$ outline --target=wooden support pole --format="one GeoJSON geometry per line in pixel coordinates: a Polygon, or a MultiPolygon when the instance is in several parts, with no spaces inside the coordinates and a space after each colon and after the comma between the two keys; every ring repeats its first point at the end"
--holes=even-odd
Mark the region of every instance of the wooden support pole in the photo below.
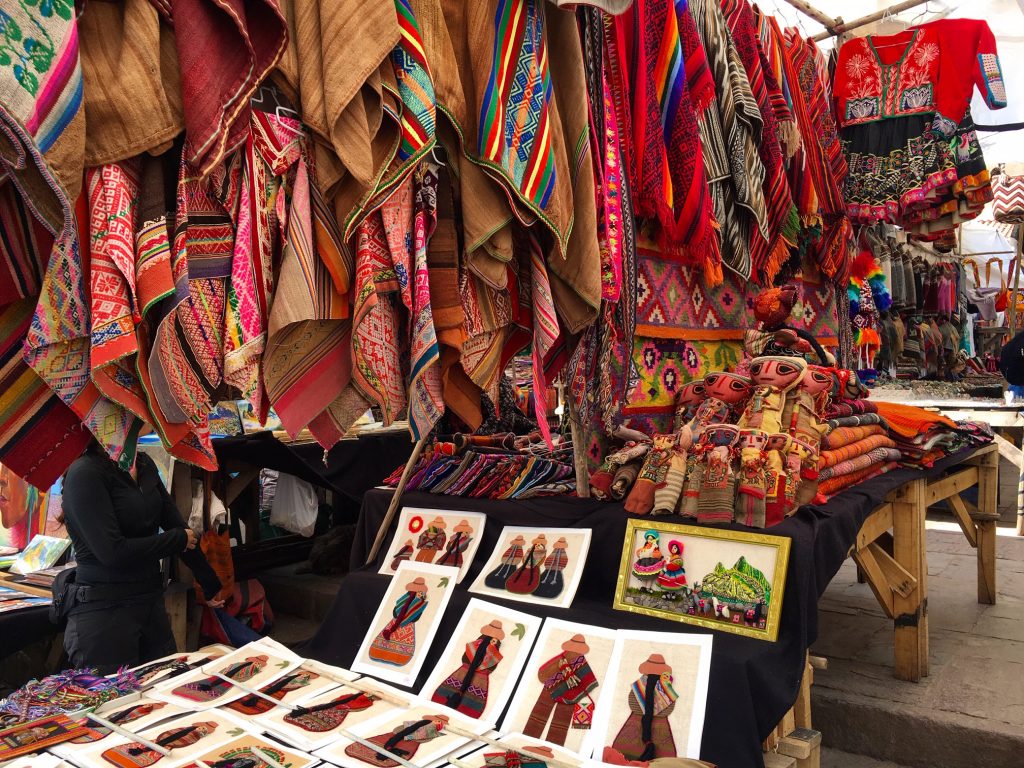
{"type": "Polygon", "coordinates": [[[373,562],[382,546],[385,535],[399,507],[401,498],[410,477],[413,469],[417,463],[426,443],[428,435],[424,434],[416,443],[393,495],[386,514],[382,521],[365,563],[367,565],[373,562]]]}
{"type": "Polygon", "coordinates": [[[982,457],[982,463],[979,467],[978,498],[979,519],[974,520],[977,532],[978,602],[984,604],[996,604],[996,520],[998,513],[998,491],[999,457],[998,451],[991,450],[982,457]]]}
{"type": "Polygon", "coordinates": [[[584,430],[584,426],[580,421],[578,408],[571,396],[564,401],[568,407],[571,435],[573,446],[573,458],[576,481],[576,493],[579,498],[590,498],[589,481],[589,474],[587,466],[586,441],[587,436],[584,430]]]}
{"type": "Polygon", "coordinates": [[[1013,269],[1011,295],[1008,307],[1009,317],[1008,321],[1009,331],[1009,337],[1011,341],[1016,334],[1017,324],[1017,300],[1020,281],[1020,275],[1022,267],[1022,251],[1024,251],[1024,223],[1018,226],[1017,238],[1016,259],[1013,263],[1013,269]]]}
{"type": "Polygon", "coordinates": [[[787,3],[824,26],[829,30],[831,30],[841,23],[841,20],[830,17],[804,0],[786,0],[787,3]]]}
{"type": "Polygon", "coordinates": [[[849,31],[878,21],[890,15],[896,14],[925,3],[928,0],[905,0],[885,9],[848,22],[842,21],[834,26],[828,27],[828,31],[819,34],[814,37],[814,41],[821,41],[833,36],[838,36],[849,31]]]}
{"type": "Polygon", "coordinates": [[[927,569],[925,545],[925,479],[914,479],[900,489],[894,505],[893,534],[895,561],[916,579],[916,588],[907,595],[893,593],[894,625],[895,677],[915,683],[928,674],[928,647],[927,588],[927,569]]]}

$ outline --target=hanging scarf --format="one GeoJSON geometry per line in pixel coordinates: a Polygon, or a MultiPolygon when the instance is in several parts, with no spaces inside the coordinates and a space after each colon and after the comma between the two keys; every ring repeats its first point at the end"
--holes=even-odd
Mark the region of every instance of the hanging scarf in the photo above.
{"type": "Polygon", "coordinates": [[[631,181],[635,214],[658,222],[660,242],[668,254],[682,255],[686,263],[702,266],[712,283],[719,277],[720,256],[703,164],[694,108],[687,86],[679,16],[687,11],[683,0],[637,0],[630,11],[614,19],[618,53],[622,58],[619,65],[629,78],[633,108],[631,181]]]}

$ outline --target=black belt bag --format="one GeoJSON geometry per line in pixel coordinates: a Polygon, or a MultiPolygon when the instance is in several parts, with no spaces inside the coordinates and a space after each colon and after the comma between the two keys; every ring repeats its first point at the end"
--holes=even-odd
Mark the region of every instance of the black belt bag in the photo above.
{"type": "Polygon", "coordinates": [[[65,626],[69,615],[75,603],[75,597],[78,587],[76,582],[77,568],[66,568],[57,574],[51,586],[52,600],[49,611],[49,617],[51,622],[61,628],[65,626]]]}

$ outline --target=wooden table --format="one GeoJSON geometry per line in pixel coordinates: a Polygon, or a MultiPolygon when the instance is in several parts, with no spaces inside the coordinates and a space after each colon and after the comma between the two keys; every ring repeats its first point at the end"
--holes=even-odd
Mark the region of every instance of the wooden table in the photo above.
{"type": "Polygon", "coordinates": [[[886,614],[894,623],[895,676],[899,679],[916,682],[929,674],[929,646],[927,600],[927,560],[925,521],[928,508],[941,501],[947,500],[966,538],[977,551],[979,603],[994,604],[996,600],[995,559],[999,457],[997,446],[993,444],[981,448],[939,477],[914,479],[888,494],[885,501],[867,518],[850,553],[886,614]],[[961,492],[976,486],[978,490],[978,506],[962,498],[961,492]]]}

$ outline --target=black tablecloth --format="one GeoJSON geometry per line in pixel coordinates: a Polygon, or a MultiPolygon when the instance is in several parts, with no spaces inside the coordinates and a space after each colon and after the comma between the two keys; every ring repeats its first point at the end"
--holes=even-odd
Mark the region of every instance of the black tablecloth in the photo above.
{"type": "Polygon", "coordinates": [[[367,490],[381,484],[395,469],[406,462],[411,453],[413,445],[408,431],[389,431],[364,433],[354,440],[342,440],[329,451],[325,465],[323,448],[315,442],[281,442],[269,432],[212,440],[219,464],[224,467],[236,462],[279,471],[294,475],[315,485],[330,489],[358,503],[367,490]]]}
{"type": "MultiPolygon", "coordinates": [[[[405,506],[486,512],[488,519],[475,563],[453,596],[416,686],[417,691],[445,649],[443,639],[451,635],[471,596],[467,590],[496,546],[504,525],[593,528],[591,547],[580,586],[570,610],[495,600],[521,611],[607,627],[715,634],[701,756],[723,768],[763,766],[761,744],[795,701],[805,662],[805,653],[817,635],[817,601],[846,558],[863,523],[889,491],[922,474],[919,470],[899,469],[858,485],[821,506],[809,505],[767,532],[792,538],[792,543],[778,639],[773,643],[668,620],[611,609],[628,515],[620,504],[565,497],[555,497],[521,501],[488,501],[411,492],[402,497],[405,506]]],[[[302,651],[309,657],[344,666],[351,663],[387,588],[389,577],[377,574],[394,530],[394,522],[376,563],[350,574],[343,582],[331,610],[316,635],[302,651]]],[[[353,564],[364,562],[391,498],[391,491],[371,490],[365,495],[351,558],[353,564]]],[[[937,475],[968,457],[969,451],[947,458],[926,474],[937,475]]],[[[693,522],[674,517],[657,518],[673,522],[693,522]]]]}
{"type": "Polygon", "coordinates": [[[56,633],[57,629],[49,620],[48,614],[49,606],[40,606],[7,613],[0,613],[0,660],[38,641],[56,633]]]}

